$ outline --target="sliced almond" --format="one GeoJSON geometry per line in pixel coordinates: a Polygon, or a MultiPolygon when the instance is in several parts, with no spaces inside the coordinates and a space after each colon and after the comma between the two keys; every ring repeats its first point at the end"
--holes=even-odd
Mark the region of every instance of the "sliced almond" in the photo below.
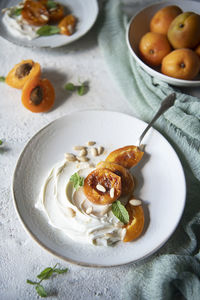
{"type": "Polygon", "coordinates": [[[91,214],[93,209],[91,206],[87,208],[86,212],[87,214],[91,214]]]}
{"type": "Polygon", "coordinates": [[[113,198],[114,198],[114,194],[115,192],[114,188],[111,188],[110,191],[110,197],[113,198]]]}
{"type": "Polygon", "coordinates": [[[85,148],[83,149],[79,152],[79,156],[82,157],[87,155],[87,150],[85,148]]]}
{"type": "Polygon", "coordinates": [[[96,187],[96,189],[102,192],[106,192],[106,191],[105,187],[99,184],[97,184],[96,187]]]}
{"type": "Polygon", "coordinates": [[[76,212],[70,207],[67,207],[67,214],[68,216],[73,218],[74,217],[76,216],[76,212]]]}
{"type": "Polygon", "coordinates": [[[85,149],[85,147],[83,146],[75,146],[74,145],[73,150],[78,151],[85,149]]]}
{"type": "Polygon", "coordinates": [[[104,152],[104,148],[101,146],[100,145],[97,149],[98,153],[98,155],[100,155],[104,152]]]}
{"type": "Polygon", "coordinates": [[[89,161],[89,158],[85,156],[77,156],[78,161],[82,162],[86,162],[89,161]]]}
{"type": "Polygon", "coordinates": [[[133,206],[138,206],[142,204],[142,201],[137,199],[132,199],[128,202],[133,206]]]}
{"type": "Polygon", "coordinates": [[[74,154],[70,153],[65,153],[65,159],[68,161],[76,161],[76,156],[74,154]]]}
{"type": "Polygon", "coordinates": [[[92,146],[96,144],[96,142],[94,141],[88,141],[87,144],[87,146],[92,146]]]}
{"type": "Polygon", "coordinates": [[[92,149],[91,147],[91,152],[92,156],[95,156],[93,157],[98,156],[98,153],[97,148],[93,147],[92,149]]]}

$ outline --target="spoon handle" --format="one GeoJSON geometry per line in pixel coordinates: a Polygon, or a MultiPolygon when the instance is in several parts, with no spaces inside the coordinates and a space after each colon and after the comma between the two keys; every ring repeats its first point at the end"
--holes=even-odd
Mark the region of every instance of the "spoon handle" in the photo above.
{"type": "Polygon", "coordinates": [[[160,107],[158,111],[155,115],[152,120],[145,129],[139,138],[139,147],[140,145],[142,140],[147,132],[152,126],[156,120],[174,104],[176,98],[176,94],[174,93],[172,93],[163,100],[160,107]]]}

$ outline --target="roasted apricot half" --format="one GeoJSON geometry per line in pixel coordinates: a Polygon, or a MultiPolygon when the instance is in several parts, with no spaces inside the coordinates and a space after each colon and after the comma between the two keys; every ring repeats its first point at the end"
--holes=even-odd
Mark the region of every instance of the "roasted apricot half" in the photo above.
{"type": "Polygon", "coordinates": [[[121,177],[117,175],[111,171],[105,168],[98,168],[93,171],[85,178],[84,183],[84,192],[89,201],[94,202],[92,203],[103,205],[110,204],[115,201],[120,197],[122,189],[121,184],[121,177]]]}
{"type": "Polygon", "coordinates": [[[137,206],[134,206],[129,203],[126,206],[126,208],[129,214],[129,222],[126,226],[125,224],[126,231],[125,238],[124,236],[123,242],[130,242],[140,236],[143,230],[144,226],[144,214],[143,209],[141,205],[137,206]]]}
{"type": "Polygon", "coordinates": [[[134,186],[134,182],[133,177],[129,171],[127,169],[120,165],[115,163],[106,162],[102,161],[103,162],[98,163],[96,167],[99,168],[106,168],[110,170],[117,175],[121,177],[122,185],[122,191],[121,195],[124,196],[125,196],[129,195],[133,193],[134,186]]]}
{"type": "Polygon", "coordinates": [[[54,7],[56,8],[49,8],[47,7],[49,14],[49,22],[55,23],[56,22],[60,21],[64,16],[64,7],[58,3],[54,2],[56,6],[54,7]]]}
{"type": "Polygon", "coordinates": [[[43,112],[50,110],[54,103],[55,97],[55,93],[54,88],[51,83],[48,79],[47,79],[34,78],[28,81],[27,81],[23,88],[22,93],[22,102],[25,107],[31,111],[36,113],[43,112]]]}
{"type": "Polygon", "coordinates": [[[24,4],[24,6],[21,13],[23,19],[27,21],[28,24],[37,26],[41,26],[47,24],[49,20],[49,13],[47,9],[43,3],[39,1],[26,0],[24,4]]]}
{"type": "Polygon", "coordinates": [[[66,16],[59,22],[58,26],[60,29],[60,34],[68,35],[72,35],[74,31],[76,24],[76,18],[72,15],[68,15],[66,16]]]}
{"type": "Polygon", "coordinates": [[[39,63],[35,63],[34,61],[30,60],[23,60],[23,61],[15,65],[11,71],[10,71],[6,77],[6,83],[10,86],[15,88],[22,89],[27,80],[34,77],[40,77],[41,73],[41,68],[39,63]]]}
{"type": "Polygon", "coordinates": [[[144,152],[143,152],[136,146],[125,146],[125,147],[117,149],[111,152],[106,159],[107,162],[112,162],[123,166],[124,167],[129,169],[130,168],[138,164],[138,162],[142,159],[144,152]]]}

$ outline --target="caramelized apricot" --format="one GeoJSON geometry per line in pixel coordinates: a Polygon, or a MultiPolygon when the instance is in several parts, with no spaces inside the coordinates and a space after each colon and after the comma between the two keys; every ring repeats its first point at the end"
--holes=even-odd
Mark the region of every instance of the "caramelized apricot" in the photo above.
{"type": "Polygon", "coordinates": [[[58,26],[60,29],[60,34],[69,35],[73,34],[75,28],[76,22],[76,18],[72,15],[68,15],[66,16],[59,22],[58,26]]]}
{"type": "Polygon", "coordinates": [[[55,92],[53,87],[51,83],[48,79],[33,78],[28,81],[24,86],[22,92],[22,102],[25,107],[31,111],[36,113],[43,112],[50,110],[54,103],[55,99],[55,92]]]}
{"type": "Polygon", "coordinates": [[[102,205],[109,204],[115,201],[120,197],[122,188],[121,187],[121,177],[117,175],[111,171],[105,168],[98,168],[93,171],[88,175],[84,181],[84,192],[89,201],[93,202],[93,203],[102,205]]]}
{"type": "Polygon", "coordinates": [[[27,21],[30,25],[41,26],[47,24],[49,20],[49,13],[47,9],[43,3],[39,1],[26,0],[26,1],[24,4],[24,6],[21,13],[23,19],[27,21]]]}
{"type": "Polygon", "coordinates": [[[129,214],[129,222],[126,226],[125,224],[126,232],[126,234],[124,238],[123,242],[130,242],[140,236],[143,230],[144,226],[144,214],[143,209],[141,205],[137,206],[134,206],[129,203],[126,206],[126,208],[129,214]]]}
{"type": "Polygon", "coordinates": [[[58,3],[54,3],[57,5],[55,6],[57,7],[48,9],[49,15],[49,22],[53,22],[52,23],[60,21],[64,16],[64,7],[58,3]]]}
{"type": "Polygon", "coordinates": [[[31,60],[23,60],[23,61],[15,65],[13,69],[10,71],[6,77],[6,83],[10,86],[15,88],[22,89],[26,81],[34,77],[40,77],[41,71],[40,64],[35,62],[31,60]]]}
{"type": "Polygon", "coordinates": [[[138,162],[142,159],[144,152],[143,152],[136,146],[125,146],[125,147],[117,149],[110,153],[106,159],[106,161],[115,163],[123,166],[124,167],[129,169],[130,168],[138,164],[138,162]]]}
{"type": "Polygon", "coordinates": [[[110,170],[117,175],[121,177],[122,185],[122,191],[121,195],[124,196],[129,195],[133,193],[134,186],[134,182],[133,177],[129,171],[127,169],[120,165],[115,163],[105,162],[103,161],[96,165],[97,168],[106,168],[110,170]]]}

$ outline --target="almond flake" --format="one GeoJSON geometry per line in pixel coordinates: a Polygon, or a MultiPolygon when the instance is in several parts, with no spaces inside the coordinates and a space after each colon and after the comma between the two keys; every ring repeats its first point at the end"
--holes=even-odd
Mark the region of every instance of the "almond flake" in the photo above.
{"type": "Polygon", "coordinates": [[[114,194],[115,192],[114,188],[111,188],[110,191],[110,197],[113,198],[114,198],[114,194]]]}
{"type": "Polygon", "coordinates": [[[94,147],[92,149],[91,147],[91,152],[92,156],[95,156],[93,157],[98,156],[98,152],[96,148],[94,147]]]}
{"type": "Polygon", "coordinates": [[[72,209],[73,208],[67,207],[67,212],[68,216],[73,218],[74,217],[76,216],[76,212],[72,209]]]}
{"type": "Polygon", "coordinates": [[[137,199],[132,199],[128,202],[133,206],[138,206],[142,204],[142,201],[137,199]]]}
{"type": "Polygon", "coordinates": [[[94,141],[88,141],[87,144],[87,146],[92,146],[96,144],[96,142],[94,141]]]}
{"type": "Polygon", "coordinates": [[[87,208],[86,212],[87,214],[91,214],[93,209],[91,206],[87,208]]]}
{"type": "Polygon", "coordinates": [[[102,192],[106,192],[106,191],[105,187],[99,184],[97,184],[96,187],[96,189],[102,192]]]}

